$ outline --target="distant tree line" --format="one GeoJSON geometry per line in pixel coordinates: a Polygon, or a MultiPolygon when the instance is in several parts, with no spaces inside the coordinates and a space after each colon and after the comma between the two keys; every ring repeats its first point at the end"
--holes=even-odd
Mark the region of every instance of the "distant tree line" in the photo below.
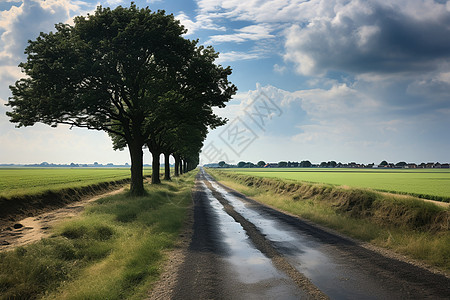
{"type": "Polygon", "coordinates": [[[238,89],[227,79],[232,69],[214,63],[219,54],[211,47],[198,46],[198,40],[184,39],[185,29],[173,15],[166,15],[164,11],[152,12],[148,8],[138,9],[133,2],[129,8],[118,7],[114,9],[98,7],[93,15],[75,17],[73,26],[62,23],[55,25],[56,32],[43,33],[35,40],[30,42],[25,50],[27,61],[19,65],[28,77],[18,80],[11,88],[12,94],[7,105],[13,109],[7,114],[18,127],[31,126],[39,122],[55,127],[60,124],[105,131],[111,137],[114,149],[128,148],[131,160],[131,179],[130,194],[137,196],[145,194],[143,183],[143,149],[147,148],[151,152],[153,161],[152,183],[160,183],[160,156],[164,153],[165,165],[165,179],[170,179],[169,157],[173,155],[175,162],[175,177],[194,168],[199,164],[199,154],[208,130],[225,124],[227,120],[214,114],[213,107],[224,107],[238,89]]]}
{"type": "Polygon", "coordinates": [[[322,162],[319,164],[314,164],[307,160],[298,162],[294,161],[280,161],[277,163],[267,163],[264,161],[260,161],[256,164],[249,162],[240,161],[236,164],[228,164],[224,161],[221,161],[216,164],[212,164],[206,165],[211,167],[230,168],[408,168],[412,169],[421,168],[450,168],[450,163],[445,163],[433,162],[416,164],[414,163],[399,162],[394,164],[383,161],[377,165],[373,163],[369,164],[362,164],[354,162],[344,163],[334,161],[322,162]]]}

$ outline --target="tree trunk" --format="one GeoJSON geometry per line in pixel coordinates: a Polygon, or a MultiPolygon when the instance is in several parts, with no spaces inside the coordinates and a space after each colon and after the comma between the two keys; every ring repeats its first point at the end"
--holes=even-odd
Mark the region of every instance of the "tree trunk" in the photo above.
{"type": "Polygon", "coordinates": [[[161,183],[160,176],[160,154],[161,154],[159,150],[153,150],[151,151],[152,155],[152,170],[151,183],[154,184],[159,184],[161,183]]]}
{"type": "Polygon", "coordinates": [[[143,156],[142,145],[136,142],[131,142],[133,143],[128,143],[128,148],[130,153],[131,163],[131,178],[130,191],[130,195],[135,196],[141,196],[145,195],[145,190],[143,184],[143,156]]]}
{"type": "Polygon", "coordinates": [[[180,174],[183,174],[183,159],[180,158],[180,163],[179,167],[180,169],[179,170],[180,174]]]}
{"type": "Polygon", "coordinates": [[[187,162],[188,161],[184,160],[183,165],[183,173],[187,173],[188,172],[187,169],[187,162]]]}
{"type": "Polygon", "coordinates": [[[180,163],[180,159],[178,155],[174,155],[175,161],[174,176],[177,177],[179,176],[179,169],[180,163]]]}
{"type": "Polygon", "coordinates": [[[169,157],[170,159],[170,154],[171,153],[167,152],[165,154],[164,152],[165,166],[165,170],[164,179],[167,180],[171,180],[170,171],[170,162],[169,157]]]}

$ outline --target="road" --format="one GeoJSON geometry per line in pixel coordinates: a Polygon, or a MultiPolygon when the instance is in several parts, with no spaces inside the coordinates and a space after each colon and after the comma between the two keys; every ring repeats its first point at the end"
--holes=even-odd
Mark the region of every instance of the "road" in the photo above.
{"type": "Polygon", "coordinates": [[[184,261],[179,270],[177,283],[172,294],[173,299],[422,299],[450,299],[450,279],[402,261],[386,257],[378,253],[367,249],[356,242],[322,229],[310,223],[260,204],[218,183],[201,168],[197,177],[194,196],[194,220],[192,238],[184,261]]]}

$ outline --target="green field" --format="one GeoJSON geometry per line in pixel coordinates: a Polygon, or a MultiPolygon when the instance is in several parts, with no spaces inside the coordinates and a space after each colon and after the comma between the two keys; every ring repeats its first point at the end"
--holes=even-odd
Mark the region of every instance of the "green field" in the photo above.
{"type": "Polygon", "coordinates": [[[425,198],[449,202],[450,198],[450,169],[418,169],[414,170],[396,169],[391,170],[369,169],[328,169],[306,168],[274,168],[272,169],[221,169],[251,176],[258,176],[294,180],[308,182],[329,184],[343,186],[366,188],[382,191],[413,195],[425,198]]]}
{"type": "MultiPolygon", "coordinates": [[[[130,170],[127,168],[81,168],[77,169],[63,168],[0,168],[0,197],[6,197],[36,194],[48,190],[57,190],[65,188],[72,188],[91,185],[103,182],[107,182],[130,178],[130,170]]],[[[151,169],[144,169],[144,175],[151,175],[151,169]]]]}

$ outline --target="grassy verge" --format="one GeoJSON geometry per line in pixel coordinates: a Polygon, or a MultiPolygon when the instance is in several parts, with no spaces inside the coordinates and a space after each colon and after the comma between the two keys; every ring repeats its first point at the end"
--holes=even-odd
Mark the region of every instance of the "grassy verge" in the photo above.
{"type": "Polygon", "coordinates": [[[286,180],[263,178],[236,174],[214,170],[207,171],[223,183],[261,202],[336,230],[352,237],[383,247],[388,248],[406,256],[423,261],[448,273],[450,269],[450,235],[449,230],[450,210],[413,197],[397,195],[388,195],[370,190],[351,188],[345,188],[328,185],[302,183],[286,180]]]}
{"type": "Polygon", "coordinates": [[[34,299],[38,298],[51,299],[136,299],[144,297],[148,289],[158,278],[165,256],[165,252],[174,245],[185,217],[187,208],[191,205],[191,190],[194,180],[194,171],[171,182],[166,182],[157,186],[147,186],[148,196],[136,198],[127,197],[126,193],[100,199],[88,207],[82,215],[61,224],[56,228],[52,237],[39,242],[10,252],[0,253],[0,299],[34,299]]]}

